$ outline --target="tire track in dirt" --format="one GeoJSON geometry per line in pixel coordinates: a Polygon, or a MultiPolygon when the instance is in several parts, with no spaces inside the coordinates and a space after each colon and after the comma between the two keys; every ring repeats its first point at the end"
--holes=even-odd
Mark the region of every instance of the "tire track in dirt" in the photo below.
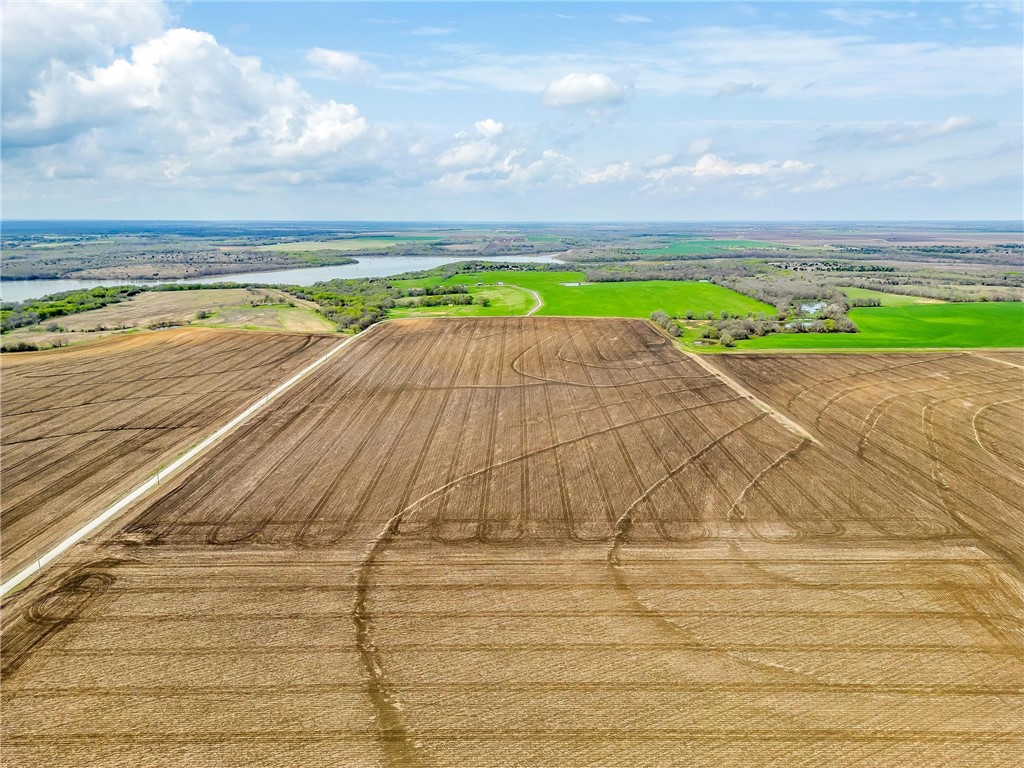
{"type": "MultiPolygon", "coordinates": [[[[811,390],[833,382],[853,377],[857,377],[865,375],[876,375],[903,368],[932,363],[935,359],[930,358],[923,360],[916,360],[878,368],[874,368],[856,373],[837,376],[819,381],[815,381],[801,388],[786,401],[786,408],[792,407],[793,402],[811,390]]],[[[970,353],[961,353],[957,355],[950,355],[949,358],[966,356],[970,353]]]]}
{"type": "MultiPolygon", "coordinates": [[[[981,439],[977,424],[978,417],[988,409],[1024,400],[1021,396],[986,405],[975,412],[971,420],[973,435],[976,443],[988,454],[993,458],[1006,467],[1010,467],[1005,457],[1000,456],[988,448],[981,439]]],[[[1019,471],[1015,466],[1013,471],[1019,471]]],[[[1019,485],[1021,481],[1015,480],[1019,485]]]]}
{"type": "Polygon", "coordinates": [[[932,464],[931,476],[939,498],[946,512],[961,528],[969,533],[987,551],[995,553],[1015,571],[1017,578],[1024,579],[1024,557],[995,542],[992,538],[981,531],[954,508],[950,502],[951,490],[942,473],[942,464],[938,455],[933,416],[937,402],[931,402],[922,411],[922,419],[928,444],[928,449],[932,464]]]}
{"type": "MultiPolygon", "coordinates": [[[[726,512],[726,518],[730,520],[745,520],[746,515],[742,513],[737,513],[738,506],[743,503],[748,493],[755,489],[762,480],[770,473],[781,466],[812,445],[811,441],[805,438],[796,446],[786,451],[773,462],[763,469],[744,487],[726,512]]],[[[755,531],[751,530],[754,535],[760,537],[755,531]]]]}
{"type": "MultiPolygon", "coordinates": [[[[891,395],[878,402],[864,419],[858,440],[857,453],[858,457],[863,459],[868,440],[881,418],[898,399],[955,388],[964,388],[964,384],[952,384],[937,388],[916,390],[891,395]],[[866,431],[863,429],[871,415],[875,414],[871,424],[866,431]],[[876,413],[874,409],[881,407],[876,413]]],[[[996,394],[1008,391],[1016,391],[1020,389],[1019,383],[1012,383],[1011,387],[991,389],[980,392],[968,392],[967,396],[974,397],[980,395],[996,394]]],[[[965,396],[965,394],[961,393],[938,401],[943,402],[965,396]]],[[[1014,398],[991,405],[993,406],[1008,402],[1013,402],[1024,398],[1014,398]]],[[[987,448],[979,442],[979,446],[988,452],[987,448]]],[[[971,425],[975,425],[976,413],[971,425]]],[[[975,428],[975,438],[977,442],[977,432],[975,428]]]]}
{"type": "MultiPolygon", "coordinates": [[[[179,484],[167,495],[151,504],[141,516],[135,518],[122,529],[122,534],[132,543],[147,545],[158,545],[173,535],[176,529],[189,513],[196,497],[201,498],[206,495],[201,482],[197,482],[195,489],[186,481],[179,484]],[[165,503],[170,507],[181,511],[166,514],[163,509],[165,503]],[[153,529],[143,540],[138,538],[139,534],[153,529]],[[160,522],[159,528],[154,527],[160,522]]],[[[335,397],[330,408],[325,409],[314,421],[314,425],[322,423],[332,414],[344,405],[344,397],[353,392],[361,378],[357,377],[355,382],[339,397],[335,397]]],[[[207,535],[207,543],[219,544],[219,529],[228,523],[246,499],[242,498],[226,515],[219,518],[219,525],[207,535]]],[[[385,325],[368,340],[365,335],[360,341],[361,345],[373,349],[385,343],[390,335],[390,329],[385,325]]],[[[276,441],[303,413],[298,409],[274,430],[272,439],[276,441]]],[[[313,468],[313,463],[297,480],[295,486],[303,482],[313,468]]],[[[206,472],[213,472],[218,461],[214,460],[205,465],[206,472]]],[[[372,366],[365,365],[363,379],[374,372],[372,366]]],[[[262,481],[272,473],[265,472],[258,482],[262,481]]],[[[353,369],[360,370],[358,359],[353,369]]],[[[247,428],[255,428],[255,422],[247,428]]],[[[303,386],[311,386],[308,381],[303,386]]],[[[274,466],[279,466],[280,460],[274,466]]]]}

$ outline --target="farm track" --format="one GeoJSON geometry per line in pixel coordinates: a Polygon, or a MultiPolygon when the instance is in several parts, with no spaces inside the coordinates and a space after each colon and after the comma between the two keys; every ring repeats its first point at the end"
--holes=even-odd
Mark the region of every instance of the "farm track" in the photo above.
{"type": "MultiPolygon", "coordinates": [[[[726,355],[694,362],[646,322],[531,317],[393,321],[360,338],[163,488],[4,606],[1,697],[5,762],[21,765],[567,765],[1017,765],[1024,740],[1024,592],[1022,516],[1024,381],[1013,354],[726,355]]],[[[4,401],[26,432],[14,451],[123,433],[148,436],[198,424],[216,407],[205,383],[260,362],[279,371],[299,354],[284,348],[232,353],[221,332],[207,337],[222,361],[194,397],[165,395],[173,380],[152,349],[106,346],[122,381],[90,404],[86,395],[25,390],[32,406],[4,401]],[[144,417],[124,395],[143,386],[151,404],[144,417]],[[153,379],[124,375],[136,353],[153,379]],[[70,415],[63,427],[47,422],[65,404],[70,415]]],[[[105,358],[80,354],[72,359],[90,388],[100,388],[105,358]]],[[[208,371],[180,338],[167,346],[183,372],[208,371]]],[[[231,380],[236,397],[252,391],[231,380]]]]}

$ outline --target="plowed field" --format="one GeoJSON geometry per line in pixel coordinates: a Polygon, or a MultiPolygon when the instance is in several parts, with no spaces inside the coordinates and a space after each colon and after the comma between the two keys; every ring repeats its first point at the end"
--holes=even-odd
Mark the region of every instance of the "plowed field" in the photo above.
{"type": "Polygon", "coordinates": [[[336,336],[262,335],[216,331],[179,330],[120,337],[81,347],[27,355],[5,355],[0,370],[0,386],[3,392],[0,423],[0,481],[3,493],[0,515],[2,530],[2,576],[9,576],[186,449],[231,418],[261,394],[327,351],[337,340],[336,336]]]}
{"type": "Polygon", "coordinates": [[[1024,589],[1022,527],[1024,372],[1012,360],[973,354],[721,356],[711,363],[814,436],[800,437],[725,381],[680,353],[647,322],[538,318],[400,321],[373,328],[167,487],[5,605],[3,629],[3,751],[11,765],[738,765],[1017,765],[1024,743],[1024,589]]]}

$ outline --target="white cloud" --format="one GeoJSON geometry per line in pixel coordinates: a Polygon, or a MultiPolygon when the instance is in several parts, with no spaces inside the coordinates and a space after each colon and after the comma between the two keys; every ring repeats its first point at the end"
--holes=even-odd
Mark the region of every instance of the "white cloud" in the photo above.
{"type": "Polygon", "coordinates": [[[898,174],[881,185],[881,189],[885,190],[896,189],[938,189],[947,186],[950,181],[943,175],[936,172],[915,170],[898,174]]]}
{"type": "Polygon", "coordinates": [[[670,154],[661,154],[647,160],[643,163],[643,167],[646,169],[660,168],[671,164],[674,160],[674,156],[670,154]]]}
{"type": "Polygon", "coordinates": [[[816,166],[797,160],[788,159],[783,161],[769,160],[759,163],[737,163],[711,153],[705,153],[691,166],[674,166],[667,168],[654,170],[646,174],[648,178],[656,181],[674,177],[684,176],[696,179],[708,179],[736,177],[760,177],[802,173],[812,170],[816,166]]]}
{"type": "Polygon", "coordinates": [[[458,131],[454,137],[458,142],[441,153],[437,159],[437,165],[443,168],[478,168],[488,165],[503,150],[499,142],[504,131],[504,124],[488,118],[474,123],[476,137],[465,131],[458,131]]]}
{"type": "Polygon", "coordinates": [[[636,24],[651,23],[653,20],[646,16],[629,14],[619,14],[612,17],[617,23],[626,24],[636,24]]]}
{"type": "Polygon", "coordinates": [[[955,133],[982,128],[984,124],[965,116],[954,116],[937,123],[922,122],[918,123],[889,123],[879,127],[861,128],[826,128],[817,136],[816,143],[820,146],[826,146],[830,148],[854,148],[858,147],[879,148],[912,145],[934,140],[955,133]]]}
{"type": "Polygon", "coordinates": [[[615,162],[606,164],[602,169],[583,174],[579,180],[579,184],[596,184],[612,182],[622,182],[627,181],[633,178],[636,173],[632,164],[628,162],[615,162]]]}
{"type": "Polygon", "coordinates": [[[716,97],[729,97],[738,96],[746,94],[754,94],[766,92],[767,84],[763,83],[747,82],[738,83],[736,82],[728,82],[719,87],[716,93],[716,97]]]}
{"type": "Polygon", "coordinates": [[[313,48],[307,52],[306,58],[315,68],[312,75],[319,77],[351,82],[363,81],[372,70],[372,66],[356,54],[349,52],[320,48],[313,48]]]}
{"type": "Polygon", "coordinates": [[[853,7],[839,7],[826,9],[821,12],[831,18],[842,23],[855,26],[868,26],[882,22],[890,22],[905,21],[916,18],[917,14],[913,11],[899,12],[855,6],[853,7]]]}
{"type": "Polygon", "coordinates": [[[443,152],[438,159],[438,165],[442,167],[466,167],[486,165],[498,154],[498,147],[487,140],[480,140],[462,143],[443,152]]]}
{"type": "Polygon", "coordinates": [[[106,63],[75,67],[62,62],[51,64],[28,95],[25,109],[4,114],[3,130],[6,154],[29,153],[61,175],[67,167],[97,178],[160,178],[172,181],[209,176],[286,172],[305,178],[339,173],[339,169],[372,161],[375,145],[385,140],[383,133],[371,129],[355,105],[313,99],[294,79],[266,72],[257,57],[235,55],[207,33],[176,27],[132,46],[126,56],[111,55],[106,63]]]}
{"type": "Polygon", "coordinates": [[[487,118],[487,119],[476,122],[474,126],[478,134],[487,139],[493,139],[502,134],[504,127],[503,123],[487,118]]]}
{"type": "Polygon", "coordinates": [[[691,142],[688,149],[689,153],[692,154],[697,155],[705,153],[711,148],[713,142],[711,138],[697,138],[691,142]]]}
{"type": "Polygon", "coordinates": [[[168,15],[163,5],[158,3],[129,3],[99,0],[75,2],[50,2],[39,0],[35,2],[5,2],[2,7],[3,22],[0,26],[0,45],[3,51],[3,93],[4,111],[8,113],[25,107],[29,92],[38,85],[41,76],[52,67],[77,67],[86,66],[111,57],[117,49],[151,39],[162,32],[168,15]]]}
{"type": "Polygon", "coordinates": [[[556,107],[590,105],[608,105],[621,102],[627,98],[629,89],[617,83],[607,75],[599,73],[588,74],[580,73],[571,73],[548,83],[542,94],[542,102],[547,106],[556,107]]]}
{"type": "Polygon", "coordinates": [[[434,26],[418,27],[406,33],[411,36],[441,36],[451,34],[456,31],[454,28],[434,26]]]}

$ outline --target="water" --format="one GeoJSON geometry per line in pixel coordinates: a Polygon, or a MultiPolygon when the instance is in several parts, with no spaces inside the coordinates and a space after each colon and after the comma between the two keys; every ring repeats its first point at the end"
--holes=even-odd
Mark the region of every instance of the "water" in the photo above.
{"type": "Polygon", "coordinates": [[[464,254],[450,257],[359,257],[359,263],[333,266],[288,269],[257,272],[247,272],[174,280],[147,281],[50,279],[46,280],[0,280],[0,300],[8,302],[17,302],[75,289],[132,284],[142,285],[163,283],[204,284],[230,282],[300,285],[304,286],[327,280],[369,277],[385,277],[411,271],[419,271],[466,260],[514,263],[559,263],[553,255],[489,257],[464,254]]]}

